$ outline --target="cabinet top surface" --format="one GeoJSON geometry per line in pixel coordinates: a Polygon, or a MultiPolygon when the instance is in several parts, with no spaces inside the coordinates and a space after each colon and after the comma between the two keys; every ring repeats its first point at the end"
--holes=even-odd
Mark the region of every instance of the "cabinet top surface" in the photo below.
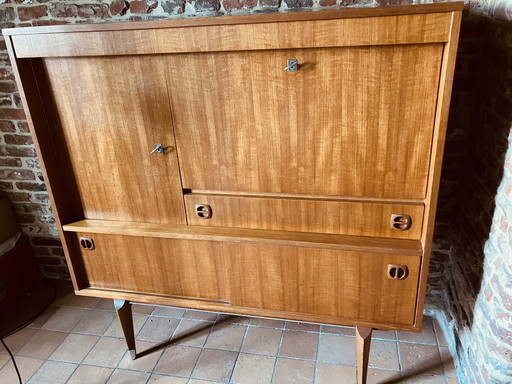
{"type": "Polygon", "coordinates": [[[142,21],[132,21],[89,24],[15,28],[2,29],[3,35],[24,35],[58,33],[89,32],[133,30],[194,27],[205,26],[284,22],[296,21],[319,20],[388,16],[458,11],[462,11],[464,3],[458,1],[424,4],[349,8],[333,10],[311,11],[299,11],[284,13],[277,12],[273,13],[222,16],[208,17],[165,19],[142,21]]]}

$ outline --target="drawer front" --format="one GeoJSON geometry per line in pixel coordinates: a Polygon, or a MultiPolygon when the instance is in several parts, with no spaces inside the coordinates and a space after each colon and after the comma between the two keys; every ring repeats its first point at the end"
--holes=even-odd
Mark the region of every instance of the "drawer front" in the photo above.
{"type": "Polygon", "coordinates": [[[412,239],[419,239],[421,235],[423,212],[423,204],[413,205],[351,202],[305,199],[289,199],[281,198],[226,196],[194,194],[185,195],[188,223],[194,225],[230,227],[309,232],[341,234],[412,239]],[[400,222],[408,219],[408,224],[400,222]]]}
{"type": "Polygon", "coordinates": [[[107,289],[146,293],[189,298],[195,298],[219,301],[226,301],[224,268],[220,265],[220,259],[216,258],[219,252],[216,248],[219,243],[211,242],[200,242],[201,246],[196,248],[196,242],[187,240],[129,236],[85,233],[76,233],[76,241],[74,245],[79,255],[83,273],[90,288],[107,289]],[[80,240],[85,238],[92,239],[94,249],[84,249],[89,243],[80,240]]]}

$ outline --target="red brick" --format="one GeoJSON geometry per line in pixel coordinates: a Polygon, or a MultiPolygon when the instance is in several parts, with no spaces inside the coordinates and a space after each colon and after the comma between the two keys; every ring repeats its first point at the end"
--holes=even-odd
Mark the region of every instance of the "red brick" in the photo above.
{"type": "Polygon", "coordinates": [[[69,24],[69,22],[64,20],[34,20],[32,23],[33,26],[43,26],[60,25],[64,25],[69,24]]]}
{"type": "Polygon", "coordinates": [[[130,12],[133,14],[139,14],[150,13],[158,6],[158,2],[150,0],[151,1],[141,0],[130,1],[129,6],[130,12]]]}
{"type": "Polygon", "coordinates": [[[23,108],[23,106],[22,101],[19,95],[15,93],[15,94],[12,95],[14,102],[15,106],[18,108],[23,108]]]}
{"type": "Polygon", "coordinates": [[[218,11],[220,8],[220,1],[218,0],[196,0],[194,5],[197,12],[198,11],[218,11]]]}
{"type": "Polygon", "coordinates": [[[9,68],[0,68],[0,80],[13,80],[14,78],[14,76],[11,69],[9,68]]]}
{"type": "Polygon", "coordinates": [[[34,174],[31,170],[19,169],[0,169],[0,179],[9,180],[32,180],[36,179],[34,174]]]}
{"type": "Polygon", "coordinates": [[[22,165],[21,159],[8,157],[9,158],[0,158],[0,167],[21,167],[22,165]]]}
{"type": "Polygon", "coordinates": [[[70,4],[61,2],[59,3],[54,3],[51,7],[49,11],[51,16],[56,17],[62,18],[65,17],[76,17],[78,9],[76,5],[74,4],[70,4]]]}
{"type": "Polygon", "coordinates": [[[14,82],[12,81],[0,81],[0,92],[6,93],[10,93],[15,91],[16,90],[16,86],[14,82]]]}
{"type": "Polygon", "coordinates": [[[12,100],[10,96],[6,95],[2,96],[0,96],[0,106],[12,106],[12,100]]]}
{"type": "Polygon", "coordinates": [[[25,121],[19,121],[21,122],[17,122],[17,127],[19,132],[30,132],[30,130],[27,122],[25,121]]]}
{"type": "Polygon", "coordinates": [[[312,7],[313,3],[313,0],[284,0],[284,1],[288,7],[289,8],[293,9],[302,8],[307,8],[312,7]]]}
{"type": "Polygon", "coordinates": [[[24,120],[26,119],[23,109],[7,108],[0,108],[0,118],[3,119],[24,120]]]}
{"type": "Polygon", "coordinates": [[[336,0],[320,0],[320,6],[331,6],[336,5],[336,0]]]}
{"type": "Polygon", "coordinates": [[[17,181],[16,186],[19,190],[26,191],[32,191],[39,192],[46,191],[46,187],[44,183],[40,183],[22,182],[18,182],[17,181]]]}
{"type": "Polygon", "coordinates": [[[46,5],[37,5],[39,6],[22,7],[18,7],[18,16],[21,21],[27,21],[37,19],[48,15],[47,9],[46,5]]]}
{"type": "Polygon", "coordinates": [[[25,224],[33,224],[35,221],[35,215],[31,214],[21,213],[17,213],[16,216],[18,223],[22,225],[25,224]]]}
{"type": "Polygon", "coordinates": [[[18,134],[12,135],[7,134],[3,136],[6,144],[21,145],[31,145],[33,144],[32,139],[30,135],[20,135],[18,134]]]}
{"type": "Polygon", "coordinates": [[[7,195],[11,202],[30,202],[31,194],[27,192],[7,192],[7,195]]]}
{"type": "Polygon", "coordinates": [[[278,8],[279,6],[279,0],[260,0],[260,4],[262,7],[269,8],[278,8]]]}
{"type": "Polygon", "coordinates": [[[15,19],[15,15],[14,8],[12,7],[4,7],[0,8],[0,22],[12,21],[15,19]]]}
{"type": "Polygon", "coordinates": [[[48,194],[46,193],[39,193],[33,195],[34,201],[37,203],[45,204],[49,204],[50,203],[48,194]]]}
{"type": "Polygon", "coordinates": [[[0,190],[5,191],[9,190],[13,190],[13,184],[12,182],[8,182],[0,181],[0,190]]]}
{"type": "Polygon", "coordinates": [[[109,9],[108,5],[104,4],[84,4],[78,6],[77,12],[79,17],[86,18],[105,18],[109,17],[109,9]]]}
{"type": "Polygon", "coordinates": [[[119,15],[125,15],[129,8],[129,3],[126,1],[121,1],[117,0],[119,1],[115,1],[110,4],[110,12],[112,16],[119,15]]]}
{"type": "Polygon", "coordinates": [[[4,156],[25,157],[36,157],[35,148],[31,147],[5,146],[4,144],[4,146],[0,146],[0,156],[4,156]]]}
{"type": "MultiPolygon", "coordinates": [[[[0,120],[0,132],[15,132],[16,130],[14,125],[11,121],[7,120],[0,120]]],[[[1,113],[1,108],[0,111],[1,113]]]]}
{"type": "Polygon", "coordinates": [[[249,8],[249,9],[254,8],[257,4],[257,0],[224,0],[223,3],[224,7],[226,11],[230,11],[234,9],[249,8]]]}
{"type": "Polygon", "coordinates": [[[165,1],[161,2],[162,8],[166,13],[171,14],[175,12],[179,14],[183,13],[185,9],[185,1],[183,0],[173,0],[169,1],[165,1]]]}

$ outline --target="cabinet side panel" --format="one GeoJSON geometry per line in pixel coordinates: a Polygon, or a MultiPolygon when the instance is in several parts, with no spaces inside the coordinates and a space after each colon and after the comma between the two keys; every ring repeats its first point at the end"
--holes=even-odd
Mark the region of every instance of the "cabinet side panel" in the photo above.
{"type": "Polygon", "coordinates": [[[65,181],[72,194],[78,197],[85,218],[161,223],[186,224],[184,206],[166,85],[163,65],[161,56],[124,56],[119,57],[69,58],[53,58],[44,60],[53,106],[58,123],[52,126],[52,133],[61,144],[57,154],[64,172],[65,181]],[[162,144],[165,153],[150,153],[157,144],[162,144]]]}
{"type": "Polygon", "coordinates": [[[425,195],[442,48],[441,44],[420,45],[222,53],[167,55],[167,71],[184,187],[196,190],[283,193],[380,198],[423,199],[425,195]],[[298,70],[294,72],[284,70],[288,59],[298,59],[298,70]]]}

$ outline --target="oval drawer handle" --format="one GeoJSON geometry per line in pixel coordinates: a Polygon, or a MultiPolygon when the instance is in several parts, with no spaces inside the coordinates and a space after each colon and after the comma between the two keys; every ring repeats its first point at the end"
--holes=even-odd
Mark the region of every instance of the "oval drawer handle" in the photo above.
{"type": "Polygon", "coordinates": [[[204,219],[208,219],[212,217],[212,210],[210,205],[204,204],[196,204],[195,207],[195,212],[196,216],[197,216],[204,219]]]}
{"type": "Polygon", "coordinates": [[[408,275],[408,269],[406,265],[393,264],[389,264],[388,267],[387,273],[387,277],[390,279],[398,280],[402,280],[406,278],[408,275]]]}
{"type": "Polygon", "coordinates": [[[411,227],[412,223],[412,221],[411,216],[403,214],[392,214],[391,216],[391,220],[390,224],[393,229],[402,230],[407,230],[411,227]]]}
{"type": "Polygon", "coordinates": [[[86,250],[93,250],[95,249],[95,245],[94,240],[90,237],[80,237],[79,240],[81,247],[86,250]]]}

